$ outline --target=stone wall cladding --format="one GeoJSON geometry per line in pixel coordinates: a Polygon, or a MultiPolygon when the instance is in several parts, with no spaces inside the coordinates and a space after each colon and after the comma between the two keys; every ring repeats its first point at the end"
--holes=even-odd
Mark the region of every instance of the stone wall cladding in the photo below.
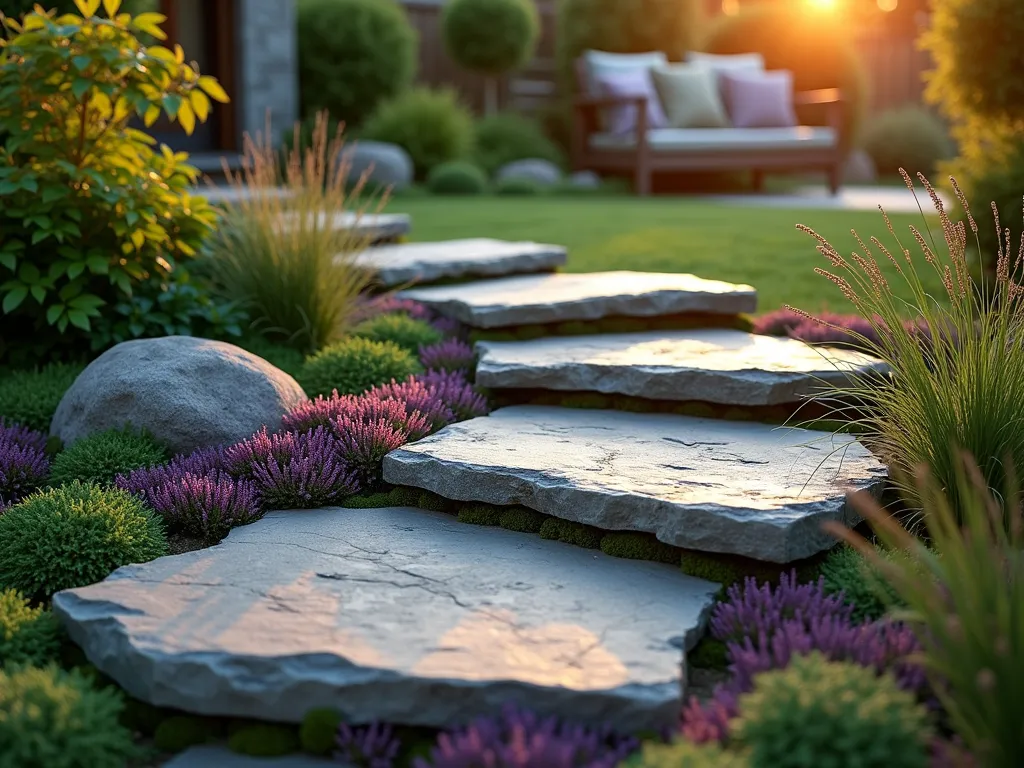
{"type": "Polygon", "coordinates": [[[240,82],[237,88],[237,96],[241,102],[239,132],[253,135],[264,131],[269,110],[275,144],[280,141],[282,133],[291,128],[298,116],[298,52],[294,0],[238,0],[240,64],[240,82]]]}

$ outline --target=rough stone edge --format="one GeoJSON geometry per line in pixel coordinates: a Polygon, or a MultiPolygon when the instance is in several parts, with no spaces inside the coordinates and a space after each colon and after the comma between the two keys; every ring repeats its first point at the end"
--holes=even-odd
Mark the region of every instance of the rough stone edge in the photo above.
{"type": "Polygon", "coordinates": [[[474,261],[468,258],[454,262],[454,268],[443,273],[436,269],[430,269],[426,275],[421,275],[415,267],[395,267],[381,266],[375,267],[375,277],[380,284],[387,288],[402,286],[415,282],[419,285],[433,285],[442,280],[458,281],[467,278],[486,279],[537,273],[549,272],[566,265],[568,254],[567,247],[538,243],[528,243],[538,249],[530,254],[507,255],[501,259],[484,262],[474,261]]]}

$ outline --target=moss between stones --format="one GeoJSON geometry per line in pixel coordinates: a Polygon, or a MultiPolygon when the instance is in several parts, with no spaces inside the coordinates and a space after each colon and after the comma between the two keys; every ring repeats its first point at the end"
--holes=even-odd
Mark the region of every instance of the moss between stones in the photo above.
{"type": "Polygon", "coordinates": [[[299,736],[296,728],[279,724],[247,721],[243,723],[233,723],[228,741],[228,747],[232,752],[254,757],[275,757],[287,755],[298,751],[300,746],[299,736]]]}
{"type": "Polygon", "coordinates": [[[340,504],[341,507],[351,509],[366,509],[383,508],[392,506],[390,492],[376,492],[378,493],[360,494],[345,498],[340,504]]]}
{"type": "Polygon", "coordinates": [[[430,511],[451,513],[458,502],[453,502],[437,494],[427,491],[423,491],[418,495],[416,506],[430,511]]]}
{"type": "Polygon", "coordinates": [[[500,508],[499,525],[505,529],[518,532],[531,533],[539,533],[549,516],[528,508],[516,506],[507,508],[500,508]]]}
{"type": "Polygon", "coordinates": [[[176,753],[184,751],[190,747],[207,743],[214,740],[221,735],[221,724],[218,720],[210,718],[203,718],[185,715],[177,715],[164,719],[156,728],[153,735],[155,746],[163,752],[176,753]]]}
{"type": "Polygon", "coordinates": [[[309,711],[305,716],[299,730],[299,739],[302,750],[312,755],[325,756],[330,755],[335,746],[338,727],[343,720],[341,713],[329,708],[320,708],[309,711]]]}
{"type": "Polygon", "coordinates": [[[458,511],[457,516],[459,522],[470,524],[486,526],[499,526],[501,516],[497,507],[483,504],[473,504],[464,506],[458,511]]]}
{"type": "Polygon", "coordinates": [[[543,524],[539,532],[543,539],[555,540],[589,549],[599,549],[603,532],[597,528],[553,517],[549,517],[543,524]]]}
{"type": "Polygon", "coordinates": [[[728,655],[725,643],[706,635],[696,647],[687,653],[687,661],[692,667],[720,671],[726,670],[728,666],[728,655]]]}
{"type": "Polygon", "coordinates": [[[137,699],[125,696],[125,703],[120,720],[121,724],[130,730],[140,733],[146,736],[153,736],[161,723],[171,715],[168,711],[157,707],[137,699]]]}
{"type": "Polygon", "coordinates": [[[813,580],[818,574],[823,555],[787,564],[779,564],[759,561],[739,556],[682,550],[681,570],[688,575],[714,582],[720,583],[724,589],[734,584],[741,583],[750,576],[760,582],[777,584],[782,574],[796,570],[798,578],[802,581],[813,580]]]}
{"type": "Polygon", "coordinates": [[[542,324],[530,324],[489,329],[476,329],[471,332],[471,341],[500,341],[523,340],[553,336],[573,336],[608,333],[630,333],[648,331],[661,331],[706,328],[722,328],[749,331],[754,327],[750,317],[745,315],[720,315],[708,313],[687,313],[652,317],[612,316],[586,321],[576,320],[542,324]]]}
{"type": "Polygon", "coordinates": [[[605,554],[621,558],[659,562],[674,565],[679,565],[681,561],[681,550],[658,540],[654,535],[637,532],[611,532],[604,535],[600,541],[600,548],[605,554]]]}

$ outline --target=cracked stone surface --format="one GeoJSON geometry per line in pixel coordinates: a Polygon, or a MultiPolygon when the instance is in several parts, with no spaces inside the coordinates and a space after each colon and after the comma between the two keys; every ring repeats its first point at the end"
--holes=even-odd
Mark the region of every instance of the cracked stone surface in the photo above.
{"type": "MultiPolygon", "coordinates": [[[[367,237],[372,240],[389,240],[408,235],[411,230],[411,217],[407,214],[391,214],[357,213],[353,211],[347,211],[332,216],[333,225],[335,229],[353,229],[360,236],[367,237]]],[[[286,215],[284,221],[286,225],[293,218],[286,215]]]]}
{"type": "Polygon", "coordinates": [[[550,515],[611,530],[631,530],[653,533],[663,542],[688,549],[740,555],[764,561],[789,563],[832,547],[836,540],[821,530],[822,521],[833,520],[851,524],[859,519],[844,497],[849,488],[880,492],[886,468],[850,436],[748,423],[665,415],[518,405],[496,411],[492,415],[452,425],[432,436],[392,452],[384,459],[384,478],[391,483],[424,488],[450,499],[498,504],[521,504],[550,515]]]}
{"type": "Polygon", "coordinates": [[[695,330],[546,338],[520,342],[478,342],[477,384],[490,388],[523,388],[620,394],[659,400],[695,400],[739,406],[765,406],[796,402],[830,384],[844,383],[853,374],[885,369],[881,361],[847,350],[815,348],[793,339],[756,335],[728,329],[693,329],[695,330]]]}
{"type": "Polygon", "coordinates": [[[498,277],[514,274],[550,271],[566,263],[567,253],[565,247],[529,242],[512,242],[480,238],[424,243],[406,243],[372,248],[364,252],[362,260],[376,270],[378,281],[388,287],[418,282],[425,283],[471,275],[485,277],[498,277]]]}
{"type": "Polygon", "coordinates": [[[234,753],[222,746],[205,745],[192,747],[174,757],[164,764],[164,768],[325,768],[339,765],[337,761],[317,758],[302,754],[295,754],[276,758],[254,757],[234,753]]]}
{"type": "Polygon", "coordinates": [[[403,296],[425,303],[442,313],[473,327],[490,328],[516,325],[598,319],[610,316],[652,317],[687,313],[738,314],[756,311],[756,292],[752,287],[699,278],[688,274],[617,271],[599,273],[526,275],[456,285],[416,288],[402,292],[403,296]]]}
{"type": "Polygon", "coordinates": [[[668,565],[619,559],[531,535],[464,524],[447,515],[406,508],[360,510],[334,509],[271,513],[261,521],[236,529],[219,546],[119,569],[102,583],[56,594],[53,609],[92,663],[136,697],[150,703],[196,713],[296,722],[312,707],[335,707],[353,722],[383,721],[438,727],[461,723],[511,702],[586,722],[612,721],[629,730],[674,724],[681,701],[683,650],[699,640],[717,585],[688,577],[668,565]]]}

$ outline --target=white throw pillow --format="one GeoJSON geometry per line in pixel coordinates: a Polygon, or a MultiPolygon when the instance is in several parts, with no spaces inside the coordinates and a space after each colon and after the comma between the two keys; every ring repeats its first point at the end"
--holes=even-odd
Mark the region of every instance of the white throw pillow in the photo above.
{"type": "Polygon", "coordinates": [[[701,52],[687,52],[687,62],[705,66],[714,71],[718,79],[720,89],[724,94],[725,76],[732,74],[757,74],[765,71],[765,63],[763,55],[759,53],[731,54],[713,54],[701,52]]]}
{"type": "Polygon", "coordinates": [[[703,65],[689,64],[677,64],[651,68],[651,75],[670,128],[729,128],[729,120],[720,94],[716,73],[703,65]]]}
{"type": "Polygon", "coordinates": [[[612,74],[635,69],[648,71],[653,67],[664,65],[668,63],[665,53],[660,51],[635,54],[614,53],[592,50],[586,50],[582,57],[584,66],[582,87],[582,91],[588,96],[599,96],[597,81],[601,73],[608,73],[612,74]]]}

